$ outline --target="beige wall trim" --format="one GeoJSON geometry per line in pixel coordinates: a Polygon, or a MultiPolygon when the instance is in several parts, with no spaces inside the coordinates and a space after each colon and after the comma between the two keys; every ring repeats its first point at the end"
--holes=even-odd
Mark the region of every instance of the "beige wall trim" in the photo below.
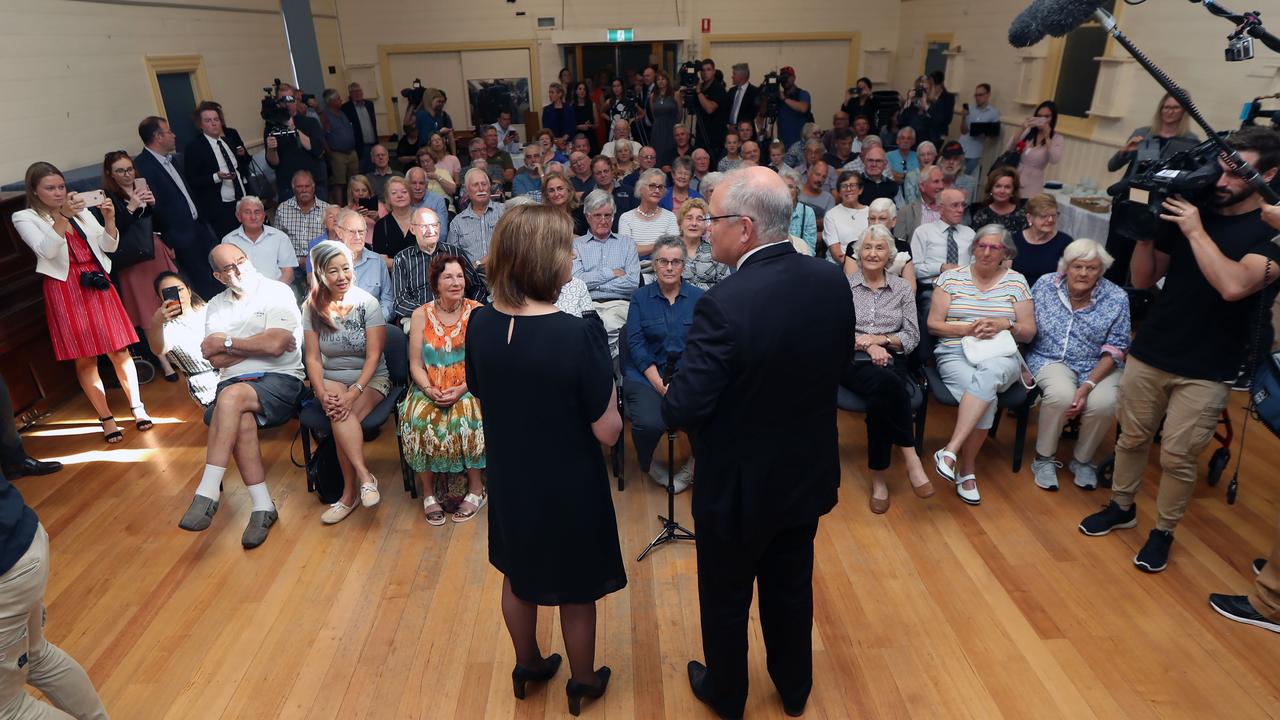
{"type": "Polygon", "coordinates": [[[172,2],[167,2],[147,0],[132,1],[112,0],[69,0],[76,2],[128,7],[158,8],[194,11],[226,12],[244,14],[253,14],[273,16],[280,16],[281,12],[277,10],[211,4],[207,5],[194,5],[172,2]]]}
{"type": "Polygon", "coordinates": [[[158,74],[167,73],[191,73],[193,80],[193,92],[197,103],[207,100],[212,96],[205,70],[202,55],[189,55],[187,56],[145,56],[145,62],[155,101],[157,114],[163,116],[165,112],[163,100],[158,81],[158,74]]]}
{"type": "Polygon", "coordinates": [[[382,97],[387,118],[393,120],[397,132],[401,132],[400,123],[403,113],[398,113],[392,98],[399,97],[398,93],[392,86],[390,59],[392,55],[407,54],[442,53],[487,50],[503,50],[520,49],[527,50],[529,54],[530,82],[531,92],[540,85],[540,78],[537,42],[533,40],[526,41],[479,41],[452,43],[378,45],[379,66],[382,89],[382,97]]]}
{"type": "Polygon", "coordinates": [[[750,33],[728,34],[709,34],[702,37],[702,56],[715,58],[714,45],[718,43],[725,44],[755,42],[814,41],[847,41],[849,46],[846,64],[846,83],[851,85],[857,80],[860,57],[860,32],[788,32],[763,34],[750,33]]]}

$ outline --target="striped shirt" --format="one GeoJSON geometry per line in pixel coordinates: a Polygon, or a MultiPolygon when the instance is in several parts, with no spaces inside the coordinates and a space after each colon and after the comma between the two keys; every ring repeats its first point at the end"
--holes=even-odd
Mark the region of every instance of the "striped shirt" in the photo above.
{"type": "MultiPolygon", "coordinates": [[[[944,291],[951,297],[946,319],[947,324],[965,325],[982,318],[1001,318],[1012,322],[1016,321],[1015,303],[1031,299],[1031,294],[1023,275],[1010,269],[989,290],[981,291],[974,284],[970,266],[966,265],[942,273],[935,284],[935,291],[944,291]]],[[[957,347],[961,345],[961,338],[947,338],[939,340],[939,345],[945,347],[957,347]]]]}
{"type": "Polygon", "coordinates": [[[618,235],[629,238],[636,244],[652,244],[659,238],[666,235],[680,235],[675,214],[669,210],[658,208],[656,217],[648,218],[641,216],[638,208],[623,213],[619,220],[618,235]]]}
{"type": "Polygon", "coordinates": [[[305,213],[299,208],[296,198],[290,198],[276,207],[273,226],[285,232],[290,238],[296,257],[305,257],[308,253],[308,245],[311,240],[326,232],[324,225],[325,210],[330,204],[316,198],[311,211],[305,213]]]}
{"type": "Polygon", "coordinates": [[[437,244],[434,252],[426,253],[415,244],[402,250],[395,256],[391,273],[391,284],[394,296],[393,317],[387,318],[388,322],[411,316],[414,310],[434,299],[434,292],[429,283],[429,270],[432,260],[442,254],[460,257],[467,285],[466,298],[483,301],[487,294],[486,285],[459,247],[441,242],[437,244]]]}

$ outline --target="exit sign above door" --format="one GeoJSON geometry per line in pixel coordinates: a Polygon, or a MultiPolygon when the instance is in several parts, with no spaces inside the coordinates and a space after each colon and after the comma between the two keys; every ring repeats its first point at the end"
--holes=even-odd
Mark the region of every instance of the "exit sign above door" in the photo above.
{"type": "Polygon", "coordinates": [[[625,29],[609,29],[606,31],[607,41],[612,43],[629,42],[633,42],[633,30],[629,28],[625,29]]]}

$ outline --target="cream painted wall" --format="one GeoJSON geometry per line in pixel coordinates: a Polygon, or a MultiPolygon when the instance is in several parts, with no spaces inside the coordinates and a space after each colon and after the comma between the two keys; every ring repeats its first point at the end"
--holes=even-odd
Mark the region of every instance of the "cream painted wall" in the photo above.
{"type": "MultiPolygon", "coordinates": [[[[981,81],[992,83],[994,101],[1006,122],[1006,139],[1014,130],[1012,124],[1029,115],[1034,103],[1051,97],[1051,88],[1043,86],[1038,69],[1042,60],[1023,61],[1028,57],[1043,56],[1055,50],[1049,40],[1021,51],[1007,44],[1007,29],[1012,18],[1028,4],[1028,0],[986,0],[959,4],[953,0],[901,0],[905,22],[897,44],[893,75],[895,87],[906,89],[923,64],[927,33],[953,33],[952,47],[962,47],[949,66],[947,85],[961,94],[960,102],[972,102],[972,86],[981,81]],[[1024,97],[1020,97],[1025,65],[1029,66],[1024,97]]],[[[1230,130],[1238,126],[1239,111],[1244,100],[1276,90],[1280,57],[1258,45],[1256,60],[1233,64],[1223,61],[1224,37],[1231,30],[1228,22],[1211,16],[1199,5],[1180,3],[1119,4],[1118,26],[1142,50],[1190,93],[1215,130],[1230,130]]],[[[1163,90],[1135,62],[1109,63],[1096,91],[1094,108],[1116,117],[1100,117],[1090,136],[1068,136],[1061,165],[1049,169],[1049,176],[1074,184],[1086,176],[1102,183],[1116,178],[1105,170],[1105,160],[1139,127],[1148,125],[1163,90]]],[[[1122,47],[1114,46],[1107,55],[1128,59],[1122,47]]]]}
{"type": "MultiPolygon", "coordinates": [[[[657,40],[685,42],[683,57],[703,55],[700,18],[711,18],[713,34],[774,34],[778,33],[861,32],[862,48],[896,47],[899,21],[898,0],[792,0],[780,11],[778,4],[735,0],[674,0],[670,2],[637,3],[614,0],[520,0],[516,3],[488,2],[464,6],[466,11],[442,12],[436,3],[395,0],[335,0],[347,66],[377,65],[379,45],[535,41],[539,86],[533,89],[539,108],[545,101],[545,90],[563,64],[561,50],[557,42],[602,42],[605,28],[633,27],[637,43],[657,40]],[[556,17],[554,30],[537,30],[537,17],[556,17]]],[[[378,103],[380,129],[394,127],[385,117],[385,103],[378,103]]],[[[450,94],[450,113],[458,123],[461,109],[450,94]]],[[[726,56],[714,58],[726,68],[738,59],[726,56]]],[[[844,58],[833,59],[843,83],[844,58]]],[[[379,89],[379,94],[395,94],[401,86],[379,89]]],[[[757,81],[766,68],[752,68],[757,81]]],[[[382,78],[376,67],[371,75],[382,78]]]]}
{"type": "Polygon", "coordinates": [[[0,0],[0,67],[7,68],[0,78],[0,92],[13,100],[0,105],[0,182],[19,181],[29,163],[44,159],[66,169],[101,162],[104,152],[113,149],[141,150],[136,128],[142,117],[159,112],[144,62],[145,56],[202,55],[212,98],[223,103],[229,124],[240,129],[250,143],[262,132],[258,111],[260,88],[274,77],[290,78],[291,68],[276,0],[236,0],[236,5],[249,11],[208,10],[193,0],[178,0],[189,8],[135,6],[129,2],[79,2],[72,0],[0,0]]]}

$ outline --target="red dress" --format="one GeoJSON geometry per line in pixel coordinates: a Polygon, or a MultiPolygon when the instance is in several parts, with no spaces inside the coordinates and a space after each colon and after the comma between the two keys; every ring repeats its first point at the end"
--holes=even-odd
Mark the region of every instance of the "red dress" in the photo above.
{"type": "Polygon", "coordinates": [[[123,349],[139,340],[113,285],[104,291],[80,285],[81,272],[103,272],[103,268],[94,255],[83,235],[75,227],[66,234],[70,263],[66,281],[45,276],[43,286],[47,320],[55,356],[60,361],[95,356],[123,349]]]}

